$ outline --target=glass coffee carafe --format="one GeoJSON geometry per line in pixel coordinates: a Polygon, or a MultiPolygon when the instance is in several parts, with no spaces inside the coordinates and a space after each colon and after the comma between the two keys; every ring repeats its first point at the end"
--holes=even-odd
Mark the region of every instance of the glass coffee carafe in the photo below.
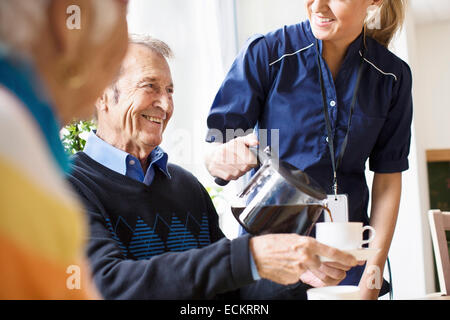
{"type": "Polygon", "coordinates": [[[272,157],[269,146],[264,151],[251,148],[257,156],[260,168],[249,181],[234,201],[231,209],[234,216],[246,231],[254,235],[260,235],[270,233],[296,233],[300,235],[309,235],[315,224],[326,207],[327,201],[327,196],[313,179],[303,172],[287,163],[279,161],[272,157]]]}

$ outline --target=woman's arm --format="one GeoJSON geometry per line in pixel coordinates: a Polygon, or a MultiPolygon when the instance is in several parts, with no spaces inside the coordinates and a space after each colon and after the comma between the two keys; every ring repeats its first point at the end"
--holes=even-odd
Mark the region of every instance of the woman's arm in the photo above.
{"type": "Polygon", "coordinates": [[[372,188],[372,200],[370,224],[376,231],[376,238],[370,244],[370,248],[378,248],[382,250],[373,258],[367,262],[365,270],[359,285],[363,299],[377,299],[381,288],[383,272],[385,264],[391,243],[397,219],[400,201],[402,182],[402,175],[400,172],[387,174],[375,173],[372,188]]]}

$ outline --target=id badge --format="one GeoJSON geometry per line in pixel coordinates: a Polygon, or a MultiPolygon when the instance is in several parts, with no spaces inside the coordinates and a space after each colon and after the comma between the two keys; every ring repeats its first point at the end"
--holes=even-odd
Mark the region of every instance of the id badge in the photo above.
{"type": "MultiPolygon", "coordinates": [[[[330,209],[333,220],[333,222],[348,222],[348,199],[346,194],[342,194],[336,195],[332,194],[334,195],[328,195],[328,208],[330,209]]],[[[328,214],[324,214],[325,220],[325,222],[331,222],[331,220],[328,214]]]]}

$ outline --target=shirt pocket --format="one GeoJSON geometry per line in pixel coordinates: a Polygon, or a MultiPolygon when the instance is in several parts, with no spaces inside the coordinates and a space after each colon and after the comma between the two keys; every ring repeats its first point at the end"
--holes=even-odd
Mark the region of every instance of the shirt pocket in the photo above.
{"type": "Polygon", "coordinates": [[[349,134],[347,148],[342,163],[342,167],[343,171],[351,172],[360,171],[364,171],[366,162],[371,153],[371,152],[375,145],[378,137],[383,127],[386,120],[386,118],[366,116],[368,115],[353,114],[349,134]]]}

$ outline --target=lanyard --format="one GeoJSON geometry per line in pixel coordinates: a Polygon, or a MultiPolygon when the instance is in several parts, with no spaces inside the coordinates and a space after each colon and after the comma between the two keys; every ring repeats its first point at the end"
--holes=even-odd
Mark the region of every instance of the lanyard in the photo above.
{"type": "Polygon", "coordinates": [[[328,139],[328,144],[330,152],[331,159],[333,171],[333,190],[335,195],[339,194],[338,193],[337,171],[342,161],[347,145],[349,132],[350,130],[352,116],[354,109],[361,79],[364,59],[364,48],[362,49],[362,53],[360,65],[358,71],[357,78],[352,98],[346,134],[341,147],[337,160],[335,160],[334,145],[334,138],[332,134],[331,123],[329,117],[327,101],[326,95],[324,87],[324,83],[322,71],[318,41],[316,39],[317,61],[319,71],[319,75],[321,88],[321,92],[323,100],[323,108],[327,131],[328,139]]]}

